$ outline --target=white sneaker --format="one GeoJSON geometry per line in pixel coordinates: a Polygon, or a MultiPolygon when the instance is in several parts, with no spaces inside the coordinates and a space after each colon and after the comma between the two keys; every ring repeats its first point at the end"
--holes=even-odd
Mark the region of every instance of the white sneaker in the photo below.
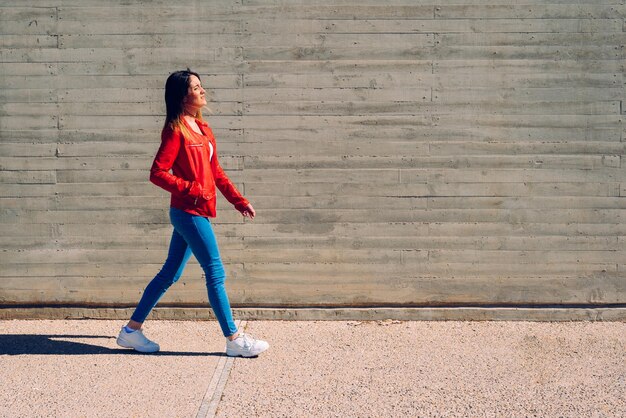
{"type": "Polygon", "coordinates": [[[137,351],[145,353],[151,353],[159,351],[160,348],[158,344],[150,340],[144,336],[141,330],[137,330],[130,333],[126,331],[123,326],[117,339],[117,344],[122,347],[131,348],[137,351]]]}
{"type": "Polygon", "coordinates": [[[227,340],[226,351],[227,356],[235,357],[239,356],[244,357],[255,357],[269,348],[269,344],[265,341],[256,339],[248,334],[240,333],[236,339],[232,340],[227,340]]]}

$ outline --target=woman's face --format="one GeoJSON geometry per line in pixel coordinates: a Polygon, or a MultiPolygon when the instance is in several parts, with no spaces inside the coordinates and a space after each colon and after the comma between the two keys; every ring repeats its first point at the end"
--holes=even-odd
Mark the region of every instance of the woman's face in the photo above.
{"type": "Polygon", "coordinates": [[[183,102],[185,109],[188,113],[194,114],[204,106],[207,104],[205,96],[205,91],[202,86],[200,80],[195,75],[191,75],[189,79],[189,83],[187,95],[184,99],[183,102]]]}

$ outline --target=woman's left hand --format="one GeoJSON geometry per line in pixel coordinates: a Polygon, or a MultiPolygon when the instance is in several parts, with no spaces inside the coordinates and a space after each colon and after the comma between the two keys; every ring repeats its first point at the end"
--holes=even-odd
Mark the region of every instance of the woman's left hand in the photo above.
{"type": "Polygon", "coordinates": [[[250,219],[254,219],[256,213],[253,207],[249,202],[242,212],[241,210],[241,212],[244,217],[249,217],[250,219]]]}

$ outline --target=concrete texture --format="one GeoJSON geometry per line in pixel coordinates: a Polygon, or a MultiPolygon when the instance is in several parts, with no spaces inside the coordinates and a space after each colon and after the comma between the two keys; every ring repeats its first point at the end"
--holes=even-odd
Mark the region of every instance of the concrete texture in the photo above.
{"type": "MultiPolygon", "coordinates": [[[[158,145],[164,117],[163,86],[168,73],[187,66],[200,72],[214,112],[208,119],[215,132],[220,163],[258,211],[254,222],[247,222],[220,196],[214,224],[228,273],[229,296],[234,306],[328,306],[341,307],[463,305],[601,305],[626,303],[626,157],[624,51],[626,6],[622,0],[466,0],[449,2],[425,0],[117,0],[0,0],[0,305],[133,306],[166,257],[171,228],[167,215],[169,195],[148,182],[148,171],[158,145]]],[[[178,284],[163,297],[163,304],[182,306],[207,304],[200,266],[192,261],[178,284]]]]}
{"type": "MultiPolygon", "coordinates": [[[[534,307],[530,308],[510,307],[423,307],[419,308],[407,307],[347,308],[233,308],[234,316],[241,319],[260,320],[290,320],[303,321],[322,320],[341,321],[354,320],[358,321],[392,319],[414,321],[544,321],[552,322],[561,321],[617,321],[626,322],[626,306],[615,307],[578,308],[574,307],[534,307]]],[[[0,308],[0,320],[23,319],[127,319],[135,308],[106,308],[68,307],[14,308],[0,308]]],[[[156,307],[151,313],[150,319],[169,320],[215,320],[212,309],[205,307],[201,308],[193,307],[178,308],[172,307],[156,307]]]]}
{"type": "Polygon", "coordinates": [[[236,359],[230,363],[221,354],[225,346],[216,322],[148,321],[146,334],[160,343],[163,351],[155,355],[140,355],[116,348],[114,339],[121,321],[13,321],[0,321],[0,417],[64,416],[169,417],[219,416],[306,417],[468,416],[621,417],[626,415],[626,323],[614,322],[535,323],[527,322],[405,322],[397,320],[369,321],[247,321],[246,331],[271,343],[271,349],[256,359],[236,359]]]}

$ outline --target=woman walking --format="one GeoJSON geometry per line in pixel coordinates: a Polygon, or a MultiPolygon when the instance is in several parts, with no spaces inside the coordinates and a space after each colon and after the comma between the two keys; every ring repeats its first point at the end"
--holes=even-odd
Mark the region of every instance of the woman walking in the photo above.
{"type": "Polygon", "coordinates": [[[232,356],[254,357],[270,347],[266,342],[239,331],[234,322],[224,284],[225,274],[216,239],[209,218],[216,216],[216,187],[244,217],[254,218],[255,210],[231,182],[219,164],[214,136],[208,124],[202,119],[201,110],[207,103],[199,75],[188,69],[172,73],[168,78],[165,86],[166,120],[162,131],[160,147],[155,157],[150,174],[150,181],[171,193],[170,220],[174,228],[166,261],[161,270],[148,285],[128,324],[122,328],[117,339],[118,345],[142,352],[155,352],[159,350],[159,345],[145,337],[141,329],[142,325],[149,313],[170,286],[179,279],[191,254],[195,255],[205,273],[209,300],[226,340],[226,355],[232,356]]]}

